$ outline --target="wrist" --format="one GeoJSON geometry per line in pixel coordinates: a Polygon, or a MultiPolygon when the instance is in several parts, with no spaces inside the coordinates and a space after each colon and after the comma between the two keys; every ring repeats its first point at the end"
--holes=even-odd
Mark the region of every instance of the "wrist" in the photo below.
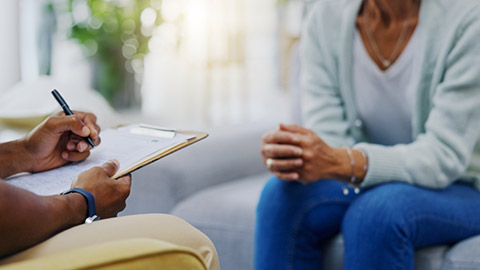
{"type": "Polygon", "coordinates": [[[61,194],[61,195],[65,195],[69,194],[74,193],[82,195],[84,198],[87,205],[87,213],[85,216],[85,223],[91,223],[96,220],[100,219],[96,214],[96,210],[95,199],[92,194],[88,191],[84,189],[80,188],[73,188],[69,190],[62,193],[61,194]]]}
{"type": "Polygon", "coordinates": [[[350,182],[351,176],[351,166],[349,157],[347,153],[344,148],[334,148],[334,154],[335,160],[333,166],[331,166],[332,170],[329,177],[331,179],[336,179],[340,181],[346,182],[350,182]]]}
{"type": "Polygon", "coordinates": [[[367,161],[364,155],[360,150],[343,148],[335,148],[337,160],[333,170],[332,179],[336,179],[350,184],[357,185],[361,184],[367,172],[367,161]]]}
{"type": "Polygon", "coordinates": [[[84,223],[86,217],[88,212],[88,209],[86,201],[82,195],[78,193],[70,193],[68,194],[60,195],[63,199],[65,201],[68,213],[70,213],[69,218],[70,216],[69,225],[76,225],[84,223]]]}
{"type": "Polygon", "coordinates": [[[32,164],[28,154],[26,150],[25,145],[23,140],[15,140],[0,145],[0,178],[4,178],[21,172],[29,172],[30,164],[32,164]]]}

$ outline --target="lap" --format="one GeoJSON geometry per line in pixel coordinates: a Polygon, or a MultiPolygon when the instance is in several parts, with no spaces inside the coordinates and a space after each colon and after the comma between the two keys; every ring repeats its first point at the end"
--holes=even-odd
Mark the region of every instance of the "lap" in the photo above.
{"type": "Polygon", "coordinates": [[[338,233],[343,216],[350,204],[358,195],[351,191],[348,195],[344,195],[343,188],[348,185],[334,180],[322,180],[306,185],[292,181],[283,181],[273,176],[267,183],[262,193],[257,210],[257,231],[261,231],[263,237],[270,237],[269,234],[278,235],[280,232],[284,234],[292,233],[298,236],[302,234],[316,235],[315,241],[328,238],[338,233]]]}
{"type": "Polygon", "coordinates": [[[160,214],[147,214],[121,217],[102,220],[89,224],[80,225],[64,231],[33,247],[17,254],[1,262],[11,262],[34,258],[53,254],[58,252],[76,249],[110,241],[135,238],[143,238],[158,239],[178,245],[192,248],[201,254],[207,265],[212,266],[212,269],[218,269],[218,259],[215,248],[209,238],[201,232],[186,222],[179,218],[170,215],[160,214]]]}
{"type": "Polygon", "coordinates": [[[435,190],[403,183],[387,183],[366,191],[350,206],[345,218],[343,226],[360,226],[365,223],[367,227],[375,224],[377,229],[383,227],[395,226],[404,232],[415,248],[436,244],[443,244],[452,243],[480,233],[480,217],[477,210],[480,206],[480,193],[472,186],[461,183],[456,183],[444,189],[435,190]]]}

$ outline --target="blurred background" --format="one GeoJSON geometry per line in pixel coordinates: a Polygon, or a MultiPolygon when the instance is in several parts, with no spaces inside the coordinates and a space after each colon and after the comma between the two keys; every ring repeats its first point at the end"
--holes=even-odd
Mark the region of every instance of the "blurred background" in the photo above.
{"type": "MultiPolygon", "coordinates": [[[[43,110],[33,108],[45,103],[37,92],[49,92],[53,86],[66,93],[67,101],[89,107],[89,100],[80,101],[92,89],[107,102],[119,122],[135,119],[147,119],[159,124],[179,127],[202,128],[262,121],[266,119],[273,121],[296,122],[298,117],[295,101],[298,97],[298,62],[297,49],[305,0],[2,0],[0,11],[0,56],[3,61],[0,67],[0,119],[19,118],[47,112],[57,105],[52,102],[43,110]]],[[[90,106],[101,106],[93,102],[90,106]]]]}

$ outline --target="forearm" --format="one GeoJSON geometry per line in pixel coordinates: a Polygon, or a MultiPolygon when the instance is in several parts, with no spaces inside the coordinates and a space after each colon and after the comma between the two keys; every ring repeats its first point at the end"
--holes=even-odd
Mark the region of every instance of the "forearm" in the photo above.
{"type": "Polygon", "coordinates": [[[23,142],[19,140],[18,140],[0,144],[0,178],[5,178],[14,174],[28,171],[29,162],[27,158],[28,156],[25,149],[23,142]]]}
{"type": "Polygon", "coordinates": [[[43,241],[54,234],[68,228],[81,223],[85,219],[87,210],[85,199],[79,194],[71,194],[45,197],[36,195],[25,190],[12,186],[0,179],[0,220],[3,220],[0,224],[0,257],[20,251],[43,241]]]}

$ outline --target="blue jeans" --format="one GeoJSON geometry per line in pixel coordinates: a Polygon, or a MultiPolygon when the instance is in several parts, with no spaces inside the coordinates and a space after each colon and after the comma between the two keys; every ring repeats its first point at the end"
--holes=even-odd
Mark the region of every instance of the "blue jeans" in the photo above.
{"type": "Polygon", "coordinates": [[[345,252],[344,269],[403,269],[414,269],[414,249],[439,244],[451,244],[480,233],[480,192],[467,184],[457,183],[441,190],[433,190],[402,183],[388,183],[354,194],[352,190],[347,196],[343,195],[341,187],[345,184],[332,180],[322,180],[306,186],[296,182],[286,182],[273,177],[265,186],[258,205],[255,238],[255,269],[260,270],[276,269],[303,270],[322,269],[322,244],[341,231],[344,238],[345,252]]]}

